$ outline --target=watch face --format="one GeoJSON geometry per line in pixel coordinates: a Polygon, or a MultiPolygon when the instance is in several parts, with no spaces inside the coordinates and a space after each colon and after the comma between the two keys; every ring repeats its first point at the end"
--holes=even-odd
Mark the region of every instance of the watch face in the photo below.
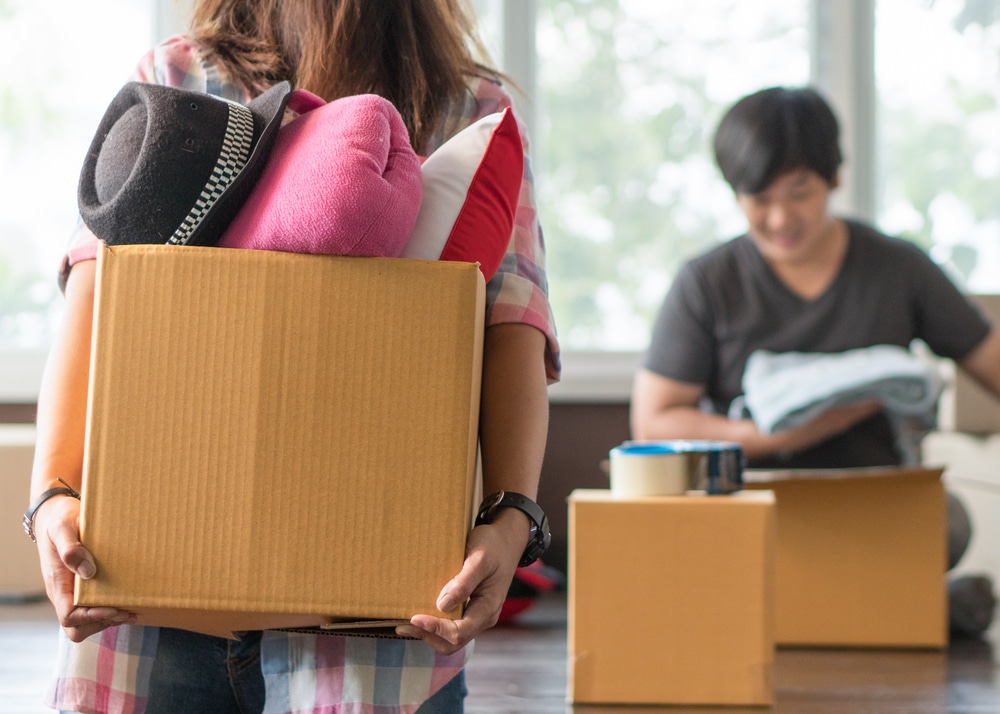
{"type": "Polygon", "coordinates": [[[519,564],[520,568],[531,564],[545,553],[549,546],[551,541],[551,533],[549,529],[547,517],[543,515],[541,524],[532,524],[529,534],[529,541],[519,564]]]}

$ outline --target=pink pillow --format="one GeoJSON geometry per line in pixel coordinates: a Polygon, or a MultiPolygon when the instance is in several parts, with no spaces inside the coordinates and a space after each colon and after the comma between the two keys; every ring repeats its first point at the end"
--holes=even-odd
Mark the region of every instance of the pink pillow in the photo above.
{"type": "Polygon", "coordinates": [[[421,163],[410,145],[406,127],[396,108],[386,99],[370,94],[345,97],[329,103],[307,92],[296,90],[289,99],[289,108],[302,113],[280,129],[268,161],[252,192],[222,237],[219,246],[305,253],[366,256],[399,256],[415,224],[421,200],[421,163]]]}
{"type": "Polygon", "coordinates": [[[431,154],[421,166],[422,202],[414,229],[401,255],[410,258],[478,262],[485,279],[489,280],[499,267],[510,241],[524,170],[523,147],[516,120],[510,108],[486,116],[455,135],[431,154]]]}

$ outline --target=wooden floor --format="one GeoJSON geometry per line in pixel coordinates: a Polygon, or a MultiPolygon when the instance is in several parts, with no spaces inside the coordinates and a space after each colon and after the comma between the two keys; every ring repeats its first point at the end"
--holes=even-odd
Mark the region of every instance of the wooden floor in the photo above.
{"type": "Polygon", "coordinates": [[[552,597],[524,615],[519,626],[494,629],[480,636],[468,675],[470,694],[467,709],[468,714],[572,712],[576,714],[729,714],[762,712],[780,714],[1000,714],[1000,665],[993,655],[1000,644],[1000,624],[996,624],[983,640],[955,640],[946,652],[779,649],[776,655],[776,704],[770,708],[575,706],[566,705],[566,614],[564,597],[552,597]]]}
{"type": "MultiPolygon", "coordinates": [[[[543,714],[553,712],[580,714],[647,714],[734,714],[738,712],[791,714],[1000,714],[1000,667],[993,653],[1000,644],[1000,623],[982,640],[955,640],[946,652],[779,650],[776,659],[776,706],[752,709],[729,708],[572,706],[566,703],[566,618],[565,595],[549,595],[520,618],[517,625],[493,629],[479,637],[468,673],[469,696],[466,709],[469,714],[543,714]]],[[[0,714],[52,714],[39,704],[50,674],[57,630],[48,603],[23,605],[0,605],[0,714]]]]}

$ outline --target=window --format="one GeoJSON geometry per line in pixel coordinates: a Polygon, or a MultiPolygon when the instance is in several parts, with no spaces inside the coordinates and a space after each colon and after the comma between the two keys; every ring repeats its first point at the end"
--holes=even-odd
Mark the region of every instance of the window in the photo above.
{"type": "Polygon", "coordinates": [[[4,168],[0,175],[0,191],[4,198],[0,221],[0,348],[44,349],[49,343],[61,306],[54,279],[62,252],[76,219],[76,188],[81,165],[98,120],[152,38],[152,3],[148,0],[95,0],[84,3],[73,0],[0,0],[0,62],[5,69],[0,80],[0,154],[4,168]]]}
{"type": "Polygon", "coordinates": [[[876,6],[875,58],[878,120],[878,222],[885,230],[907,236],[921,245],[970,292],[1000,293],[1000,136],[1000,6],[997,2],[910,0],[879,0],[876,6]]]}
{"type": "Polygon", "coordinates": [[[809,80],[808,2],[777,0],[748,3],[737,0],[673,0],[665,4],[632,0],[540,0],[537,21],[538,73],[535,165],[541,217],[547,245],[551,298],[564,348],[629,350],[644,349],[649,339],[649,327],[675,271],[688,257],[740,231],[742,224],[730,190],[718,174],[710,152],[712,130],[724,107],[743,94],[773,84],[803,84],[809,80]]]}
{"type": "MultiPolygon", "coordinates": [[[[567,384],[580,374],[579,354],[593,357],[582,370],[618,381],[598,398],[626,397],[636,353],[645,348],[651,322],[679,265],[698,252],[743,230],[743,221],[712,160],[709,140],[722,110],[741,95],[766,85],[815,83],[826,93],[843,123],[847,161],[838,206],[925,246],[969,291],[1000,292],[1000,230],[1000,67],[1000,4],[981,0],[670,0],[472,0],[482,18],[484,37],[496,60],[525,92],[517,103],[530,128],[540,214],[547,244],[551,295],[564,350],[567,384]]],[[[0,80],[0,228],[0,401],[32,401],[44,352],[61,307],[52,276],[75,219],[76,178],[96,123],[138,57],[156,39],[179,25],[175,0],[0,0],[0,50],[6,70],[0,80]]]]}
{"type": "MultiPolygon", "coordinates": [[[[747,92],[769,85],[813,83],[825,93],[841,119],[846,160],[835,209],[867,219],[924,247],[967,291],[1000,293],[1000,203],[1000,133],[1000,4],[975,0],[817,0],[746,3],[730,0],[702,0],[649,3],[636,0],[536,0],[537,68],[531,109],[540,214],[547,241],[551,295],[566,359],[568,379],[609,379],[618,398],[627,397],[630,372],[647,342],[652,321],[677,268],[692,255],[743,230],[744,224],[710,157],[711,134],[723,108],[747,92]]],[[[583,385],[582,392],[606,398],[608,389],[583,385]]]]}

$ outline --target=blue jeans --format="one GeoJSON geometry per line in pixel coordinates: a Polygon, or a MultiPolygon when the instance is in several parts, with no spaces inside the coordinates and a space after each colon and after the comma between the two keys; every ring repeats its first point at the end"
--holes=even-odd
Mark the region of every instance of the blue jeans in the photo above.
{"type": "Polygon", "coordinates": [[[146,714],[176,714],[183,712],[194,714],[261,714],[265,700],[265,687],[260,665],[260,632],[246,632],[240,641],[214,637],[176,629],[160,628],[157,652],[152,664],[146,714]]]}
{"type": "MultiPolygon", "coordinates": [[[[261,632],[247,632],[239,642],[175,629],[161,628],[156,656],[151,669],[147,714],[259,714],[264,710],[265,690],[260,665],[261,632]]],[[[464,672],[460,673],[420,707],[417,714],[461,714],[464,710],[464,700],[467,694],[464,672]]]]}

